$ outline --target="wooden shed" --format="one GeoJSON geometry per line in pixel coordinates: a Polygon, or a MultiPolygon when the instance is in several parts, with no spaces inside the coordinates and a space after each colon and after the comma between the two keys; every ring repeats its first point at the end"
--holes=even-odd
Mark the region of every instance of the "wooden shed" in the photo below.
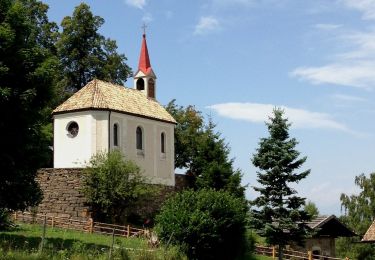
{"type": "Polygon", "coordinates": [[[345,225],[334,215],[328,216],[320,216],[307,223],[314,233],[311,238],[306,239],[305,249],[312,251],[313,254],[317,255],[321,255],[335,257],[335,239],[339,237],[351,237],[357,235],[352,231],[345,225]]]}

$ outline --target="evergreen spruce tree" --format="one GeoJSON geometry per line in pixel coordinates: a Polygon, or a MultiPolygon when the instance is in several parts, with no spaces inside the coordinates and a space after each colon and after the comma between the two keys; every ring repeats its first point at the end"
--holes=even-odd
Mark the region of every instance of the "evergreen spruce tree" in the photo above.
{"type": "Polygon", "coordinates": [[[305,199],[296,195],[298,192],[289,185],[293,183],[297,183],[309,174],[310,170],[303,171],[298,173],[296,172],[303,164],[306,160],[306,157],[298,158],[300,154],[295,148],[298,143],[295,138],[290,138],[288,132],[290,125],[287,119],[283,118],[283,109],[275,108],[269,122],[266,123],[269,133],[269,137],[260,139],[258,151],[253,155],[252,163],[261,170],[257,174],[260,186],[253,189],[261,194],[252,202],[251,219],[252,226],[261,236],[266,238],[266,242],[270,244],[279,246],[279,259],[282,259],[282,251],[286,244],[294,243],[301,244],[308,232],[306,227],[303,223],[309,220],[309,215],[304,209],[305,199]]]}

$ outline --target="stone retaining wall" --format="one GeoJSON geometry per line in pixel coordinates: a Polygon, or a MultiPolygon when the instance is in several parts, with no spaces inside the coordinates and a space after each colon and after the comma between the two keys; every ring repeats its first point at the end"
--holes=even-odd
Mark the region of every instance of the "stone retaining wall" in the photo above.
{"type": "MultiPolygon", "coordinates": [[[[81,190],[81,186],[83,178],[82,169],[76,168],[43,168],[38,170],[36,179],[40,186],[43,193],[43,199],[36,209],[38,214],[46,214],[50,216],[69,218],[84,220],[91,217],[90,208],[87,204],[84,196],[81,190]]],[[[158,211],[163,201],[173,193],[191,185],[191,179],[187,175],[176,174],[176,187],[170,187],[166,186],[162,191],[158,198],[149,199],[149,200],[141,202],[134,210],[136,214],[143,217],[147,217],[158,211]]]]}
{"type": "Polygon", "coordinates": [[[41,214],[47,214],[51,216],[71,218],[81,219],[84,220],[90,217],[89,208],[83,194],[80,190],[82,181],[82,169],[72,168],[66,168],[62,169],[54,168],[44,168],[38,170],[36,179],[40,186],[43,193],[43,199],[37,208],[37,212],[41,214]]]}

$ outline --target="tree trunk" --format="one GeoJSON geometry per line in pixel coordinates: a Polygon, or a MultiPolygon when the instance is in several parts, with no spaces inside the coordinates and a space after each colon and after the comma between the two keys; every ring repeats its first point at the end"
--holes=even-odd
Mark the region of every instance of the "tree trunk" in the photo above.
{"type": "Polygon", "coordinates": [[[278,248],[278,259],[281,260],[283,259],[283,249],[282,245],[279,245],[278,248]]]}

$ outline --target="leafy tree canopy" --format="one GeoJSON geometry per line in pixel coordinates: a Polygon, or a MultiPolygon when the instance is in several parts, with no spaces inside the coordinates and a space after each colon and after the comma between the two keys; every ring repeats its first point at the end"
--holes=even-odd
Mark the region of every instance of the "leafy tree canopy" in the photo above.
{"type": "Polygon", "coordinates": [[[180,246],[183,251],[188,255],[189,259],[236,259],[236,254],[239,254],[244,249],[247,215],[247,208],[246,204],[242,199],[234,197],[227,192],[202,189],[198,191],[186,190],[167,200],[163,206],[160,213],[156,218],[156,230],[160,239],[164,242],[180,246]]]}
{"type": "Polygon", "coordinates": [[[210,118],[206,124],[200,111],[196,110],[194,106],[189,106],[185,107],[176,105],[175,100],[172,100],[166,107],[167,111],[176,119],[177,123],[175,130],[175,164],[176,168],[182,168],[187,169],[187,174],[191,175],[195,178],[194,188],[200,189],[207,188],[211,188],[217,190],[226,190],[238,197],[244,197],[244,193],[245,187],[241,186],[241,179],[242,175],[240,171],[233,169],[233,159],[229,159],[230,150],[224,139],[222,138],[220,133],[215,131],[215,125],[210,118]]]}
{"type": "Polygon", "coordinates": [[[373,246],[366,244],[361,244],[357,243],[370,226],[375,216],[375,173],[372,173],[368,176],[361,174],[355,177],[355,185],[360,189],[360,193],[351,195],[341,194],[340,200],[341,200],[342,209],[344,209],[344,215],[340,218],[346,225],[356,233],[360,237],[348,238],[341,238],[337,243],[337,251],[338,255],[350,257],[352,259],[371,259],[375,254],[375,249],[373,246]]]}
{"type": "Polygon", "coordinates": [[[2,112],[2,118],[0,122],[0,131],[3,135],[0,139],[0,166],[1,170],[0,179],[0,208],[18,210],[34,205],[40,200],[41,194],[34,180],[36,169],[42,165],[46,164],[46,154],[48,154],[48,140],[43,133],[46,121],[49,116],[49,108],[56,96],[54,87],[59,64],[54,46],[57,32],[56,24],[49,22],[47,15],[48,6],[36,0],[1,0],[0,5],[0,108],[2,112]]]}
{"type": "Polygon", "coordinates": [[[85,178],[83,191],[88,201],[93,207],[93,211],[97,218],[115,223],[121,222],[128,209],[143,198],[155,193],[156,189],[146,184],[146,178],[142,175],[139,167],[132,161],[124,159],[120,151],[115,150],[108,153],[100,153],[92,157],[90,161],[90,167],[85,168],[85,178]]]}
{"type": "Polygon", "coordinates": [[[305,210],[311,217],[313,219],[319,216],[319,211],[315,203],[311,201],[308,201],[305,206],[304,208],[305,210]]]}
{"type": "Polygon", "coordinates": [[[306,157],[298,158],[300,154],[295,148],[298,143],[295,138],[289,138],[289,130],[290,124],[283,116],[284,111],[276,107],[273,111],[273,115],[266,124],[269,132],[269,136],[265,138],[261,138],[257,150],[252,159],[253,164],[261,170],[257,174],[257,180],[261,186],[255,187],[253,189],[261,194],[252,202],[251,219],[253,228],[258,231],[260,235],[266,238],[267,243],[274,245],[279,245],[280,250],[279,255],[280,260],[282,256],[282,248],[286,245],[291,242],[301,243],[307,234],[307,230],[303,222],[308,221],[310,216],[303,208],[306,200],[296,195],[297,191],[290,187],[290,183],[297,183],[309,174],[310,170],[296,172],[303,164],[306,160],[306,157]]]}
{"type": "Polygon", "coordinates": [[[107,39],[98,32],[99,28],[103,25],[104,19],[99,16],[94,16],[89,7],[86,3],[82,3],[76,7],[72,16],[66,16],[63,20],[61,24],[63,30],[57,43],[58,52],[64,69],[63,76],[63,80],[59,83],[70,91],[75,91],[81,89],[86,83],[95,78],[119,84],[123,84],[131,74],[131,70],[125,62],[127,60],[124,54],[117,54],[117,43],[113,40],[107,39]]]}

